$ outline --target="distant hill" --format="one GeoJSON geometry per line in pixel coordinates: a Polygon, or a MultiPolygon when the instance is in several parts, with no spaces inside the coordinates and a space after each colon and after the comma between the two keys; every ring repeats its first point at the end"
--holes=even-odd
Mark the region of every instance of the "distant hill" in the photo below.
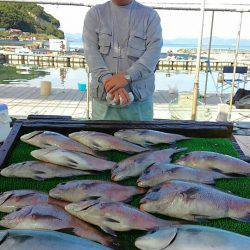
{"type": "Polygon", "coordinates": [[[64,38],[64,31],[59,30],[60,22],[55,18],[51,15],[45,12],[43,7],[37,5],[32,3],[0,3],[0,28],[7,28],[7,29],[11,28],[20,29],[23,31],[37,34],[41,33],[54,36],[58,38],[64,38]]]}
{"type": "MultiPolygon", "coordinates": [[[[188,45],[196,45],[197,43],[197,39],[195,38],[178,38],[174,39],[164,39],[164,45],[188,45]]],[[[213,37],[213,45],[229,46],[235,46],[236,44],[236,39],[225,39],[217,37],[213,37]]],[[[74,42],[82,42],[82,34],[80,33],[71,34],[66,32],[65,37],[67,37],[69,41],[74,42]]],[[[250,40],[246,39],[242,39],[241,42],[241,46],[246,47],[250,47],[250,40]]],[[[209,43],[209,38],[205,37],[203,40],[204,45],[208,45],[209,43]]]]}
{"type": "MultiPolygon", "coordinates": [[[[197,39],[193,38],[179,38],[175,39],[168,39],[170,40],[164,39],[164,43],[165,45],[170,44],[186,45],[187,44],[197,44],[198,38],[197,39]]],[[[236,38],[234,39],[226,39],[218,37],[213,37],[212,43],[213,45],[230,46],[236,46],[236,38]]],[[[241,39],[241,46],[246,47],[250,47],[250,40],[246,39],[241,39]]],[[[209,38],[207,37],[205,38],[203,38],[203,45],[208,45],[209,43],[209,38]]]]}

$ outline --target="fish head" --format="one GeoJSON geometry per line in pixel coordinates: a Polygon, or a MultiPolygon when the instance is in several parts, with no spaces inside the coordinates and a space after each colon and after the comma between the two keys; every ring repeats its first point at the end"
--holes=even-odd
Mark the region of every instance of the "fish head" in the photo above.
{"type": "Polygon", "coordinates": [[[65,206],[65,210],[71,214],[83,220],[92,224],[98,225],[103,218],[103,214],[101,208],[100,210],[100,205],[99,200],[89,200],[85,201],[76,203],[72,203],[65,206]]]}
{"type": "Polygon", "coordinates": [[[37,159],[42,159],[44,155],[51,153],[52,149],[57,149],[54,147],[49,147],[47,148],[35,150],[31,152],[31,156],[37,159]]]}
{"type": "Polygon", "coordinates": [[[178,189],[176,189],[174,185],[169,181],[165,182],[165,183],[157,185],[151,188],[145,196],[145,197],[141,199],[140,204],[140,208],[142,211],[150,209],[150,211],[153,209],[161,206],[161,203],[163,200],[164,204],[170,204],[174,199],[176,195],[177,193],[178,195],[178,189]]]}
{"type": "Polygon", "coordinates": [[[43,133],[45,132],[43,131],[34,131],[28,134],[26,134],[20,137],[21,141],[28,143],[29,142],[33,140],[35,140],[38,138],[35,138],[43,133]]]}
{"type": "Polygon", "coordinates": [[[6,176],[7,177],[12,176],[17,172],[22,171],[20,170],[28,164],[30,163],[26,162],[19,162],[21,163],[16,163],[9,166],[8,167],[1,170],[1,174],[2,176],[6,176]]]}
{"type": "Polygon", "coordinates": [[[154,164],[152,165],[146,169],[137,181],[137,185],[143,187],[145,183],[146,182],[153,179],[157,178],[162,174],[162,170],[159,164],[154,164]]]}
{"type": "Polygon", "coordinates": [[[4,207],[7,200],[14,195],[14,191],[9,191],[1,193],[0,194],[0,209],[2,209],[4,207]]]}
{"type": "Polygon", "coordinates": [[[196,156],[191,153],[188,153],[184,155],[178,159],[175,163],[179,165],[189,166],[193,166],[194,165],[196,160],[196,156]]]}
{"type": "Polygon", "coordinates": [[[83,194],[87,191],[84,188],[84,184],[80,181],[70,181],[68,182],[58,184],[55,188],[54,188],[49,191],[49,195],[54,198],[68,201],[73,201],[77,202],[82,199],[85,195],[83,194]],[[74,193],[74,198],[73,196],[74,193]]]}
{"type": "Polygon", "coordinates": [[[147,208],[151,208],[151,209],[156,206],[159,201],[161,197],[160,193],[156,190],[155,192],[151,191],[153,192],[148,192],[140,201],[140,210],[145,211],[147,211],[147,208]]]}
{"type": "Polygon", "coordinates": [[[167,247],[171,245],[174,241],[178,232],[178,229],[175,227],[167,227],[169,228],[164,228],[157,230],[153,230],[144,236],[138,238],[135,242],[135,246],[140,249],[145,250],[158,250],[167,249],[167,247]]]}
{"type": "Polygon", "coordinates": [[[135,136],[135,131],[133,130],[121,130],[116,132],[113,134],[117,137],[119,137],[125,140],[135,136]]]}
{"type": "Polygon", "coordinates": [[[25,219],[32,211],[32,206],[26,206],[26,207],[18,209],[15,211],[3,217],[1,221],[0,220],[0,225],[3,227],[10,228],[14,228],[20,223],[25,220],[25,219]]]}
{"type": "Polygon", "coordinates": [[[118,181],[122,180],[125,175],[126,177],[126,175],[128,171],[126,168],[126,167],[123,163],[122,161],[121,163],[120,163],[113,167],[112,171],[111,172],[111,179],[114,181],[118,181]]]}

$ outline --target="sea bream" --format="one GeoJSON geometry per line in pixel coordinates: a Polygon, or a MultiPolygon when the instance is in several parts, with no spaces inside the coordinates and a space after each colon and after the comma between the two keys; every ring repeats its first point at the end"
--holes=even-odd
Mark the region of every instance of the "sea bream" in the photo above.
{"type": "Polygon", "coordinates": [[[5,213],[9,213],[14,211],[25,206],[30,205],[43,204],[47,204],[49,198],[47,194],[45,193],[32,190],[15,190],[11,191],[7,191],[3,193],[0,194],[0,211],[5,213]]]}
{"type": "Polygon", "coordinates": [[[103,246],[102,245],[92,241],[63,233],[45,230],[0,230],[0,250],[28,250],[26,249],[33,250],[73,250],[71,249],[78,250],[112,250],[111,248],[103,246]]]}
{"type": "Polygon", "coordinates": [[[150,232],[144,236],[137,238],[135,242],[136,247],[142,250],[240,250],[249,250],[250,242],[250,237],[245,236],[231,232],[220,229],[195,225],[181,225],[171,227],[161,228],[155,231],[150,232]]]}
{"type": "Polygon", "coordinates": [[[145,147],[158,144],[170,144],[178,141],[190,139],[190,138],[177,134],[167,133],[154,130],[140,129],[130,129],[126,130],[121,130],[113,134],[117,137],[122,138],[122,139],[142,146],[145,147]]]}
{"type": "Polygon", "coordinates": [[[73,233],[78,236],[92,240],[100,243],[105,245],[109,245],[112,243],[112,239],[108,236],[105,235],[87,223],[72,216],[66,212],[63,208],[56,206],[48,204],[39,204],[41,205],[27,206],[17,211],[11,213],[5,216],[1,219],[0,224],[3,227],[13,229],[28,229],[37,230],[35,229],[44,230],[56,230],[71,229],[73,233]]]}
{"type": "Polygon", "coordinates": [[[166,182],[158,186],[153,187],[140,202],[141,203],[140,210],[152,213],[156,213],[191,221],[195,221],[211,219],[230,218],[245,222],[250,222],[250,199],[239,197],[230,193],[227,193],[204,184],[200,184],[175,180],[173,181],[166,182]]]}
{"type": "Polygon", "coordinates": [[[176,153],[185,150],[185,149],[170,148],[168,149],[151,151],[142,153],[128,158],[120,162],[112,171],[112,180],[116,181],[120,181],[131,177],[135,177],[141,175],[144,171],[147,168],[153,164],[158,163],[170,163],[172,159],[170,158],[176,153]]]}
{"type": "Polygon", "coordinates": [[[54,148],[49,148],[36,150],[31,152],[31,155],[35,158],[42,161],[51,163],[71,168],[80,170],[93,171],[103,171],[111,169],[115,167],[116,163],[95,157],[94,156],[82,153],[70,151],[52,147],[54,148]]]}
{"type": "Polygon", "coordinates": [[[51,204],[59,206],[64,208],[68,203],[68,202],[60,200],[55,199],[48,196],[48,194],[41,192],[33,190],[27,190],[23,189],[21,190],[17,190],[7,191],[0,194],[0,211],[5,213],[9,213],[17,210],[20,208],[30,205],[47,204],[51,204]]]}
{"type": "Polygon", "coordinates": [[[49,195],[54,198],[71,202],[77,202],[88,199],[108,199],[114,201],[126,201],[130,200],[132,196],[146,192],[143,189],[132,186],[128,186],[120,185],[115,183],[97,180],[80,180],[78,181],[71,181],[64,183],[59,184],[49,192],[49,195]]]}
{"type": "Polygon", "coordinates": [[[69,135],[70,138],[81,143],[86,146],[94,150],[100,151],[104,151],[115,150],[128,153],[138,153],[148,150],[144,148],[129,142],[123,140],[117,137],[107,134],[99,132],[89,131],[80,131],[82,132],[78,132],[70,134],[69,135]]]}
{"type": "Polygon", "coordinates": [[[46,163],[38,161],[26,161],[28,162],[24,162],[13,164],[2,170],[1,171],[1,175],[6,177],[10,177],[29,178],[36,180],[41,180],[59,177],[64,178],[68,177],[79,176],[89,174],[88,172],[83,171],[69,168],[61,166],[48,163],[46,163]]]}
{"type": "Polygon", "coordinates": [[[113,230],[114,231],[119,231],[140,230],[149,230],[154,228],[158,228],[164,226],[169,226],[179,224],[179,222],[173,221],[166,221],[153,216],[147,213],[141,211],[133,207],[120,202],[116,202],[100,200],[89,200],[82,202],[76,203],[72,203],[66,206],[65,205],[65,210],[71,214],[85,221],[100,227],[105,231],[114,234],[113,230]]]}
{"type": "Polygon", "coordinates": [[[213,152],[201,151],[195,151],[185,155],[176,161],[177,164],[188,166],[195,168],[197,168],[209,170],[213,170],[226,174],[233,174],[250,176],[250,163],[248,163],[244,161],[234,157],[217,153],[213,152]]]}
{"type": "Polygon", "coordinates": [[[19,139],[24,142],[40,148],[56,147],[71,151],[81,152],[96,156],[96,152],[93,150],[71,139],[70,138],[59,133],[54,132],[50,131],[34,131],[30,133],[24,135],[19,139]]]}
{"type": "Polygon", "coordinates": [[[154,164],[145,170],[137,181],[138,186],[143,187],[151,187],[170,180],[181,180],[209,184],[214,184],[216,179],[231,178],[227,176],[217,172],[199,169],[192,168],[184,166],[169,163],[169,164],[162,163],[160,164],[154,164]]]}

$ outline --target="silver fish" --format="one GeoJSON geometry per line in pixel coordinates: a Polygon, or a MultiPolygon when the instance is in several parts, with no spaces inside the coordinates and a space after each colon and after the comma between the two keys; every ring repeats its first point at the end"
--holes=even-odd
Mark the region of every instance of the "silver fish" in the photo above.
{"type": "Polygon", "coordinates": [[[218,171],[225,174],[236,174],[250,176],[250,163],[248,163],[239,159],[230,156],[217,153],[213,152],[201,151],[195,151],[185,155],[176,161],[177,164],[189,166],[191,167],[204,169],[209,170],[213,170],[218,171]]]}
{"type": "Polygon", "coordinates": [[[2,212],[9,213],[14,211],[25,206],[29,205],[44,204],[48,203],[48,195],[42,192],[40,192],[32,190],[14,190],[12,191],[8,191],[0,194],[0,211],[2,212]]]}
{"type": "Polygon", "coordinates": [[[136,247],[142,250],[240,250],[249,250],[250,242],[250,237],[245,236],[231,232],[219,229],[208,227],[193,225],[181,225],[172,227],[160,228],[159,230],[149,233],[144,236],[138,238],[135,242],[136,247]]]}
{"type": "Polygon", "coordinates": [[[41,192],[33,190],[14,190],[10,191],[7,191],[3,193],[0,194],[0,211],[5,213],[9,213],[17,210],[20,208],[30,205],[47,204],[51,204],[59,206],[64,208],[68,203],[68,202],[63,201],[54,199],[48,196],[48,194],[41,192]]]}
{"type": "Polygon", "coordinates": [[[70,204],[64,207],[69,213],[85,221],[100,227],[105,231],[114,234],[113,230],[114,231],[127,231],[135,229],[136,230],[148,230],[164,226],[169,226],[179,224],[179,222],[162,220],[147,213],[139,211],[135,208],[120,202],[116,202],[100,200],[89,200],[82,202],[70,204]]]}
{"type": "Polygon", "coordinates": [[[36,150],[31,152],[31,155],[35,158],[42,161],[51,163],[63,166],[81,170],[92,171],[103,171],[111,169],[116,166],[116,163],[95,157],[87,154],[76,152],[66,150],[57,148],[45,148],[47,149],[42,149],[36,150]]]}
{"type": "Polygon", "coordinates": [[[2,170],[1,171],[1,175],[7,177],[11,177],[30,178],[36,180],[41,180],[59,177],[69,177],[85,175],[90,173],[79,170],[73,169],[72,169],[57,165],[36,161],[29,161],[25,162],[13,164],[2,170]]]}
{"type": "Polygon", "coordinates": [[[0,233],[0,250],[28,250],[26,249],[33,250],[73,250],[71,249],[78,250],[111,250],[111,248],[106,247],[92,241],[74,236],[62,233],[45,230],[2,230],[0,233]]]}
{"type": "Polygon", "coordinates": [[[224,192],[207,185],[173,180],[175,181],[170,181],[158,186],[153,187],[140,202],[141,204],[140,209],[143,211],[162,214],[191,221],[195,221],[211,219],[228,218],[246,222],[250,222],[250,199],[239,197],[232,194],[224,192]]]}
{"type": "Polygon", "coordinates": [[[229,177],[219,173],[212,171],[197,169],[192,168],[184,166],[173,164],[166,164],[162,163],[164,164],[154,164],[144,171],[140,178],[139,178],[137,182],[138,186],[143,187],[151,187],[170,180],[181,180],[201,183],[210,184],[214,184],[215,180],[225,178],[230,178],[229,177]]]}
{"type": "Polygon", "coordinates": [[[68,137],[58,133],[50,131],[34,131],[32,132],[24,135],[19,139],[24,142],[40,148],[56,147],[71,151],[73,151],[85,153],[96,156],[96,152],[89,148],[73,140],[68,137]]]}
{"type": "Polygon", "coordinates": [[[117,137],[107,134],[98,132],[90,131],[80,131],[82,132],[78,132],[70,134],[69,137],[81,143],[86,146],[91,148],[94,150],[102,151],[115,150],[123,152],[132,153],[139,153],[147,150],[147,149],[123,140],[117,137]]]}
{"type": "Polygon", "coordinates": [[[138,144],[144,147],[159,144],[169,144],[173,143],[177,141],[191,139],[189,138],[178,134],[174,134],[162,132],[154,130],[140,129],[130,129],[126,130],[121,130],[113,134],[117,137],[122,138],[122,139],[133,143],[138,144]]]}
{"type": "Polygon", "coordinates": [[[72,181],[65,183],[58,184],[54,189],[50,190],[49,195],[54,198],[59,199],[65,200],[71,202],[77,202],[88,199],[92,198],[99,199],[97,198],[108,199],[114,201],[128,201],[133,195],[141,194],[145,192],[143,189],[132,186],[125,186],[114,183],[104,181],[94,180],[81,180],[77,181],[72,181]]]}
{"type": "Polygon", "coordinates": [[[153,164],[158,163],[170,163],[172,155],[178,152],[185,150],[186,149],[180,149],[170,148],[168,149],[145,152],[128,158],[120,162],[112,171],[112,180],[117,181],[119,181],[130,177],[134,177],[138,176],[142,174],[144,170],[153,164]]]}
{"type": "Polygon", "coordinates": [[[90,239],[105,245],[109,245],[112,241],[110,237],[104,235],[99,231],[90,225],[81,220],[74,217],[67,213],[64,209],[57,206],[52,205],[48,204],[39,204],[41,205],[27,206],[19,210],[5,216],[4,216],[0,222],[0,225],[6,228],[14,229],[51,230],[56,230],[71,229],[77,235],[81,237],[90,239]]]}

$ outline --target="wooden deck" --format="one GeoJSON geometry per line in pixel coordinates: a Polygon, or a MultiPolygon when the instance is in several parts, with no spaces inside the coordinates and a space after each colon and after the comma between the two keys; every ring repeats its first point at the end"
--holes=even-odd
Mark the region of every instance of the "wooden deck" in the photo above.
{"type": "MultiPolygon", "coordinates": [[[[17,84],[10,84],[8,85],[0,85],[0,103],[8,104],[10,116],[18,118],[26,118],[29,114],[40,115],[66,115],[71,116],[76,119],[82,119],[86,118],[86,93],[70,89],[53,89],[52,94],[48,97],[40,97],[40,89],[36,87],[25,86],[21,86],[17,84]]],[[[179,106],[177,102],[177,95],[172,95],[167,91],[156,91],[154,97],[154,118],[159,119],[171,119],[172,117],[177,115],[177,119],[189,119],[191,115],[191,105],[185,105],[179,106]]],[[[199,119],[216,120],[217,112],[218,97],[213,94],[208,96],[206,110],[211,113],[210,118],[202,117],[199,119]]],[[[250,114],[250,110],[240,110],[240,111],[233,109],[233,120],[241,120],[242,115],[246,116],[250,114]]],[[[198,109],[200,113],[204,108],[201,104],[198,109]]],[[[229,97],[225,94],[224,100],[229,97]]]]}

